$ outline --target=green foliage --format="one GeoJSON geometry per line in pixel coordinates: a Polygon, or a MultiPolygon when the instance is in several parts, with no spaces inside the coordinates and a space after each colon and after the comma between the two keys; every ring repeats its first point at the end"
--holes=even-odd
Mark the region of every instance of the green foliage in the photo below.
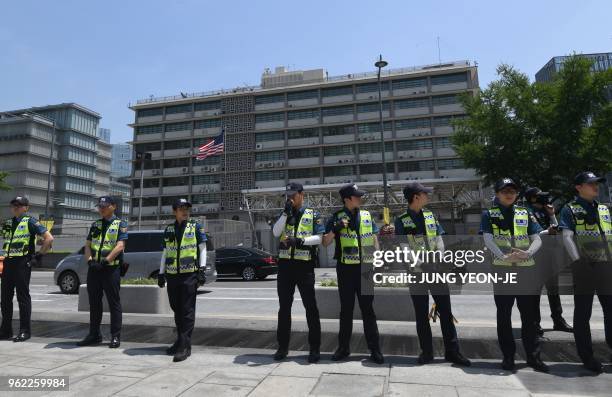
{"type": "Polygon", "coordinates": [[[337,285],[337,280],[333,279],[323,279],[322,281],[321,279],[320,285],[323,287],[336,287],[337,285]]]}
{"type": "Polygon", "coordinates": [[[157,285],[157,280],[153,278],[136,278],[126,279],[122,278],[121,280],[121,284],[124,285],[157,285]]]}
{"type": "Polygon", "coordinates": [[[466,95],[461,99],[468,116],[455,122],[456,132],[452,139],[455,149],[467,166],[474,168],[487,185],[502,177],[510,176],[525,186],[537,186],[552,193],[557,197],[569,197],[572,192],[571,181],[578,172],[590,170],[596,173],[603,173],[612,169],[612,104],[606,94],[612,85],[612,70],[594,73],[590,70],[592,62],[579,56],[572,56],[565,61],[563,68],[551,83],[531,83],[526,75],[507,65],[500,65],[497,70],[499,78],[475,96],[466,95]]]}
{"type": "Polygon", "coordinates": [[[0,190],[7,191],[12,189],[5,181],[6,178],[9,174],[6,172],[0,171],[0,190]]]}

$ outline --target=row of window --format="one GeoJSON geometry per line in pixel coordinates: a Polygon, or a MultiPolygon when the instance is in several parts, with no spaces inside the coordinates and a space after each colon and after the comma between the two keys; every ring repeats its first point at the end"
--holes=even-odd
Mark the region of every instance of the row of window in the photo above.
{"type": "MultiPolygon", "coordinates": [[[[221,105],[220,101],[211,101],[207,102],[200,102],[192,104],[183,104],[179,105],[167,106],[165,111],[167,115],[168,114],[187,113],[193,111],[203,111],[220,109],[221,105]]],[[[156,107],[154,108],[141,109],[137,111],[137,117],[143,117],[160,116],[164,114],[164,107],[156,107]]]]}

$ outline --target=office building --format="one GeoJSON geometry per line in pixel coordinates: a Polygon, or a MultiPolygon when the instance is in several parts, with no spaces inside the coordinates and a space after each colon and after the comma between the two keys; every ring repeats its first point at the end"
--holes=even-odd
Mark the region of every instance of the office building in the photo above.
{"type": "MultiPolygon", "coordinates": [[[[539,82],[544,82],[551,81],[556,73],[558,73],[562,68],[565,61],[570,56],[555,56],[548,61],[535,75],[536,81],[539,82]]],[[[592,71],[603,71],[612,68],[612,52],[607,53],[579,54],[580,56],[588,59],[593,62],[592,71]]]]}
{"type": "Polygon", "coordinates": [[[112,144],[111,153],[111,175],[115,178],[122,178],[131,176],[132,164],[132,154],[133,152],[131,144],[112,144]]]}

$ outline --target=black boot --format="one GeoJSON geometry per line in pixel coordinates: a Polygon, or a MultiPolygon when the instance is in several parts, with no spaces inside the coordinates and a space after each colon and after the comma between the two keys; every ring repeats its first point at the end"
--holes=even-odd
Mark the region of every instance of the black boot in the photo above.
{"type": "Polygon", "coordinates": [[[288,354],[288,349],[284,348],[279,348],[275,353],[273,357],[274,360],[276,361],[280,361],[286,358],[288,354]]]}
{"type": "Polygon", "coordinates": [[[100,334],[96,335],[88,334],[84,339],[78,342],[77,341],[77,346],[85,346],[96,345],[102,342],[102,337],[100,334]]]}
{"type": "Polygon", "coordinates": [[[504,357],[502,362],[501,365],[502,369],[506,370],[511,371],[515,369],[515,362],[514,357],[512,357],[506,356],[508,357],[504,357]]]}
{"type": "Polygon", "coordinates": [[[588,359],[583,361],[583,364],[585,368],[597,374],[601,374],[603,372],[603,368],[601,363],[593,357],[591,357],[588,359]]]}
{"type": "Polygon", "coordinates": [[[533,368],[535,371],[547,373],[549,372],[549,367],[541,360],[539,356],[534,356],[527,359],[527,365],[533,368]]]}
{"type": "Polygon", "coordinates": [[[342,348],[339,347],[334,353],[332,356],[332,361],[340,361],[345,359],[349,357],[350,356],[350,352],[348,349],[342,348]]]}
{"type": "Polygon", "coordinates": [[[558,317],[560,318],[553,319],[553,328],[556,332],[557,331],[572,333],[574,328],[570,326],[563,317],[558,317]]]}
{"type": "Polygon", "coordinates": [[[171,345],[170,347],[166,348],[166,354],[168,355],[172,355],[172,356],[177,353],[178,347],[178,341],[171,345]]]}
{"type": "Polygon", "coordinates": [[[29,339],[30,339],[31,336],[29,332],[20,332],[13,340],[13,342],[23,342],[29,339]]]}
{"type": "Polygon", "coordinates": [[[429,364],[429,363],[433,362],[434,359],[433,354],[429,353],[426,353],[422,352],[419,356],[417,362],[421,365],[429,364]]]}
{"type": "Polygon", "coordinates": [[[181,350],[177,351],[178,352],[174,355],[173,362],[180,362],[186,360],[191,354],[191,349],[192,348],[188,347],[181,350]]]}
{"type": "Polygon", "coordinates": [[[372,350],[371,353],[370,358],[374,363],[379,364],[383,364],[384,362],[384,357],[380,351],[381,350],[372,350]]]}
{"type": "Polygon", "coordinates": [[[536,324],[536,332],[537,336],[542,337],[544,335],[544,331],[540,324],[536,324]]]}
{"type": "Polygon", "coordinates": [[[309,353],[308,360],[309,363],[315,363],[319,362],[320,358],[320,353],[319,348],[315,348],[317,349],[311,349],[309,353]]]}
{"type": "Polygon", "coordinates": [[[460,366],[471,366],[471,361],[465,357],[458,351],[447,351],[445,354],[445,360],[460,366]]]}
{"type": "Polygon", "coordinates": [[[109,344],[109,348],[116,348],[120,347],[120,337],[118,336],[113,336],[109,344]]]}

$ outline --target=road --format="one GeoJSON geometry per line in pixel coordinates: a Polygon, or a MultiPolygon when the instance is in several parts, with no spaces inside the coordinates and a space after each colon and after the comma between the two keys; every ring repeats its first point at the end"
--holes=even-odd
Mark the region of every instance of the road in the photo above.
{"type": "MultiPolygon", "coordinates": [[[[202,315],[252,319],[276,319],[278,307],[275,276],[271,276],[265,280],[249,282],[245,282],[237,278],[221,279],[214,283],[200,288],[198,297],[197,312],[202,315]]],[[[60,293],[58,287],[53,284],[53,273],[49,271],[34,271],[31,278],[31,293],[33,304],[33,310],[55,310],[72,312],[77,310],[78,295],[67,295],[60,293]]],[[[491,296],[475,295],[452,295],[453,313],[462,325],[481,326],[495,326],[495,306],[491,296]]],[[[599,302],[595,298],[591,324],[593,329],[603,329],[603,317],[599,302]]],[[[542,324],[544,328],[553,326],[549,316],[548,299],[544,296],[541,300],[542,324]]],[[[566,319],[571,323],[573,308],[573,296],[561,296],[566,319]]],[[[327,268],[316,269],[316,278],[318,282],[325,279],[335,278],[335,270],[327,268]]],[[[296,316],[304,316],[304,311],[298,291],[296,291],[292,313],[296,316]]],[[[517,326],[520,320],[518,310],[514,310],[513,320],[517,326]]]]}

